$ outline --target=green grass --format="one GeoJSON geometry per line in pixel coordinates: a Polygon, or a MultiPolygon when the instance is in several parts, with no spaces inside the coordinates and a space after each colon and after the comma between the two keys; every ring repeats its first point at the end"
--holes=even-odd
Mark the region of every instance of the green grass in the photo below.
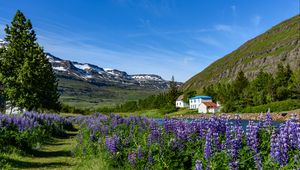
{"type": "Polygon", "coordinates": [[[2,163],[5,163],[5,169],[71,169],[80,161],[77,159],[72,157],[71,152],[71,148],[74,147],[76,141],[74,137],[76,134],[76,132],[68,132],[68,138],[63,139],[55,138],[51,141],[45,145],[41,146],[41,148],[37,150],[32,151],[32,153],[28,154],[21,154],[17,152],[9,153],[1,153],[0,155],[2,163]]]}
{"type": "Polygon", "coordinates": [[[300,108],[300,100],[294,99],[289,99],[289,100],[274,102],[267,104],[258,106],[248,107],[247,107],[240,111],[242,113],[255,113],[266,112],[270,107],[271,112],[275,112],[288,111],[298,109],[300,108]]]}
{"type": "Polygon", "coordinates": [[[154,109],[150,110],[137,111],[133,112],[125,112],[115,113],[118,114],[121,116],[127,116],[125,117],[134,116],[143,116],[151,118],[162,118],[164,117],[164,113],[163,115],[158,109],[154,109]]]}
{"type": "MultiPolygon", "coordinates": [[[[27,154],[21,153],[18,151],[14,151],[11,153],[0,153],[0,168],[3,169],[26,169],[33,170],[37,169],[54,170],[68,169],[73,170],[80,170],[84,169],[85,170],[94,169],[109,170],[108,165],[105,161],[100,154],[96,157],[91,159],[87,159],[75,157],[72,156],[71,151],[75,146],[77,142],[76,139],[77,132],[68,132],[68,137],[63,139],[58,138],[54,138],[50,141],[37,150],[33,150],[32,153],[27,154]]],[[[64,115],[69,115],[68,113],[64,115]]]]}
{"type": "Polygon", "coordinates": [[[147,90],[140,88],[131,88],[127,87],[127,88],[111,86],[102,86],[89,83],[83,81],[66,79],[64,78],[59,78],[59,90],[61,93],[60,101],[65,104],[79,108],[91,108],[95,109],[101,107],[107,106],[107,107],[116,105],[117,104],[124,103],[125,101],[129,101],[142,99],[154,94],[158,94],[162,90],[151,90],[147,89],[147,90]]]}
{"type": "Polygon", "coordinates": [[[157,109],[147,110],[141,111],[129,112],[115,113],[118,114],[121,116],[125,116],[127,117],[132,115],[133,116],[143,116],[151,118],[160,118],[176,116],[184,115],[199,114],[197,110],[191,110],[187,108],[181,108],[174,112],[166,114],[162,113],[161,110],[157,109]]]}
{"type": "Polygon", "coordinates": [[[299,29],[300,15],[297,15],[273,27],[266,32],[248,41],[231,53],[216,61],[199,73],[187,81],[182,87],[183,90],[199,90],[204,86],[210,84],[218,82],[223,79],[226,80],[231,80],[235,78],[237,71],[235,70],[245,67],[251,62],[268,57],[272,57],[276,63],[268,63],[260,62],[251,66],[247,66],[247,70],[243,70],[245,73],[250,72],[253,70],[259,71],[259,69],[265,67],[269,70],[274,70],[275,66],[281,62],[285,64],[292,62],[298,62],[296,61],[281,61],[279,56],[280,56],[300,47],[299,43],[296,43],[299,38],[299,29]],[[222,74],[229,72],[226,76],[222,74]],[[260,68],[257,67],[259,64],[260,68]]]}

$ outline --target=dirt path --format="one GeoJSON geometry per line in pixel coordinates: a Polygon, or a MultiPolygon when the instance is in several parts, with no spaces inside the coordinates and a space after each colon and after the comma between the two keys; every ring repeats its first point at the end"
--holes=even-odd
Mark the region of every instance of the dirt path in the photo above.
{"type": "Polygon", "coordinates": [[[9,166],[8,165],[7,169],[35,169],[33,170],[40,169],[73,169],[76,164],[78,161],[77,159],[72,157],[71,152],[71,150],[74,146],[76,141],[75,138],[77,132],[67,132],[68,134],[66,138],[54,138],[53,140],[46,144],[41,147],[38,151],[34,151],[33,154],[29,155],[21,156],[17,154],[11,154],[4,157],[9,166]]]}

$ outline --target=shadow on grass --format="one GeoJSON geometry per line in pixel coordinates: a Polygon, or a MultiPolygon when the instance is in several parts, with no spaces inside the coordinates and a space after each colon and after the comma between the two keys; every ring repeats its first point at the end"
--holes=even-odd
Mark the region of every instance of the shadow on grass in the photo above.
{"type": "Polygon", "coordinates": [[[45,158],[56,157],[71,157],[71,152],[69,151],[44,151],[32,150],[30,154],[29,152],[29,154],[35,157],[45,158]]]}
{"type": "Polygon", "coordinates": [[[37,168],[50,167],[54,167],[52,168],[56,167],[67,166],[71,166],[70,164],[63,162],[58,162],[42,163],[36,163],[23,161],[11,159],[12,158],[0,157],[1,160],[8,164],[13,168],[20,168],[24,169],[29,168],[37,168]]]}

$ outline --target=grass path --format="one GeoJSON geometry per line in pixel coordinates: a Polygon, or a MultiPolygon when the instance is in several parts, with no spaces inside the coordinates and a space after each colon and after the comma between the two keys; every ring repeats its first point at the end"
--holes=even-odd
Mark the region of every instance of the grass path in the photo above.
{"type": "Polygon", "coordinates": [[[71,152],[72,147],[74,147],[76,141],[75,137],[78,132],[68,132],[67,138],[55,138],[50,142],[43,145],[38,151],[34,151],[33,154],[26,155],[22,156],[18,154],[3,155],[2,159],[6,159],[5,160],[8,164],[7,169],[34,169],[32,170],[41,169],[74,169],[79,162],[78,159],[72,157],[71,152]]]}

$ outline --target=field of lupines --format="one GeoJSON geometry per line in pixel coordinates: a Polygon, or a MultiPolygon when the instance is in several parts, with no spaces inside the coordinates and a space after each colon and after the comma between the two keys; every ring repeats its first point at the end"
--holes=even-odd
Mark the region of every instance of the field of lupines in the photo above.
{"type": "Polygon", "coordinates": [[[300,124],[295,115],[288,121],[281,124],[277,127],[273,126],[272,119],[268,113],[264,121],[254,122],[250,121],[246,127],[242,125],[238,114],[235,120],[228,120],[225,115],[218,116],[212,115],[210,119],[197,119],[190,121],[175,119],[167,119],[162,120],[139,117],[121,117],[117,115],[110,115],[96,114],[88,116],[81,116],[70,118],[65,118],[55,114],[42,114],[27,112],[20,115],[6,115],[0,114],[0,152],[6,152],[13,148],[16,148],[25,152],[37,147],[54,136],[61,136],[65,134],[65,130],[72,127],[72,123],[80,125],[80,129],[77,139],[78,143],[72,151],[73,155],[78,158],[87,159],[96,159],[101,157],[111,168],[122,169],[237,169],[294,169],[298,170],[300,167],[300,124]]]}
{"type": "Polygon", "coordinates": [[[239,116],[236,114],[236,120],[228,120],[224,114],[219,117],[212,115],[210,119],[199,119],[188,122],[183,120],[169,119],[162,121],[140,117],[130,117],[126,118],[111,114],[110,116],[99,114],[88,116],[77,117],[73,121],[81,125],[81,129],[77,139],[78,143],[73,152],[76,156],[86,158],[97,158],[97,155],[102,155],[112,168],[131,169],[196,169],[194,170],[206,169],[300,169],[300,124],[295,115],[285,122],[276,127],[272,126],[272,119],[268,113],[264,121],[254,122],[250,121],[246,128],[242,126],[239,116]]]}
{"type": "Polygon", "coordinates": [[[26,152],[31,150],[31,149],[39,147],[43,143],[50,139],[51,137],[56,136],[61,136],[65,135],[65,129],[72,127],[72,123],[67,119],[56,114],[42,114],[31,112],[26,112],[19,115],[12,115],[0,114],[0,152],[8,152],[13,149],[17,149],[26,152]]]}

